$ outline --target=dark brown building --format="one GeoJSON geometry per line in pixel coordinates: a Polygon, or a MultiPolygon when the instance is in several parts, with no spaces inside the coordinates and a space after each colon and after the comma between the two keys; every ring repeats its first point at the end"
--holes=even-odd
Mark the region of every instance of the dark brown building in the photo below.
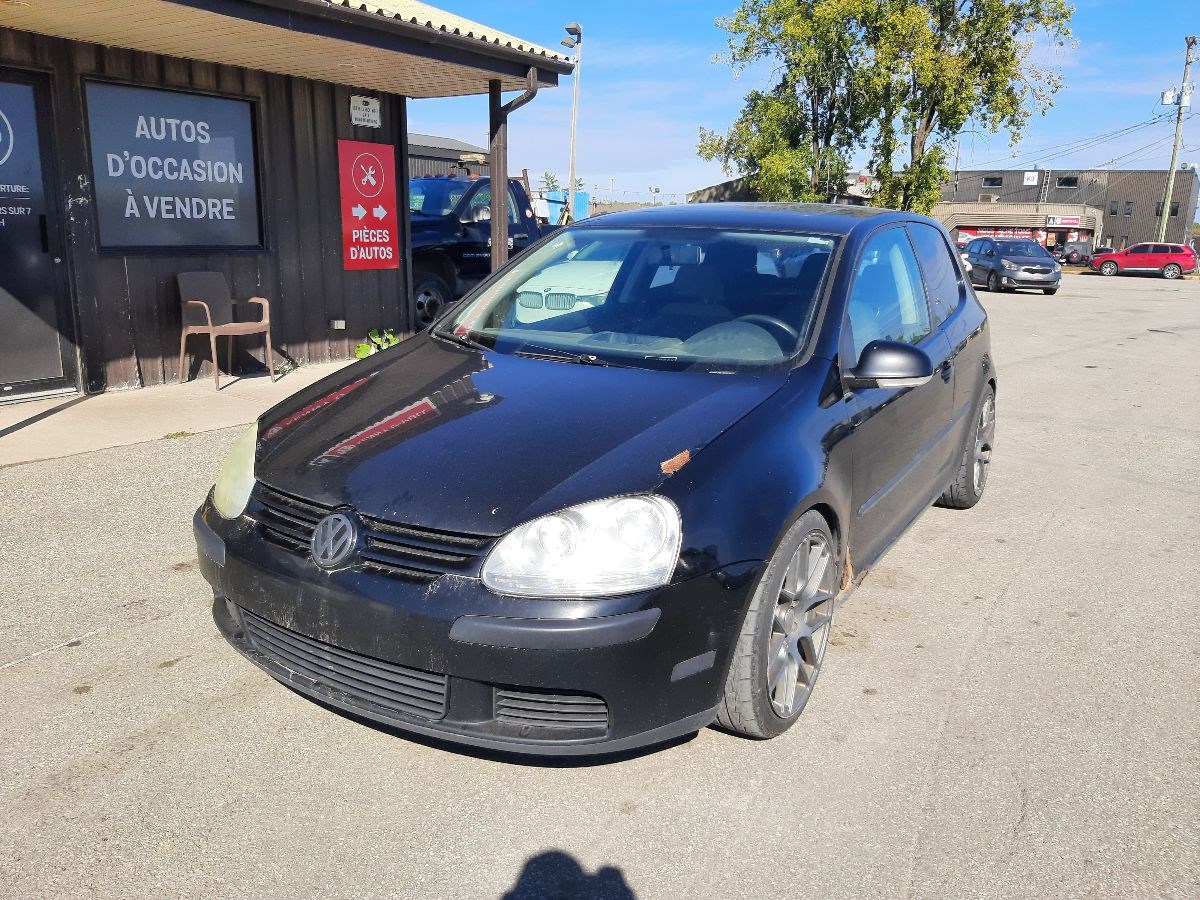
{"type": "MultiPolygon", "coordinates": [[[[200,270],[221,271],[236,297],[269,297],[276,362],[345,359],[371,327],[411,328],[408,218],[407,98],[490,94],[491,157],[506,162],[507,114],[501,93],[554,86],[572,66],[566,57],[423,4],[375,2],[369,8],[314,0],[41,0],[0,4],[0,400],[64,390],[101,391],[175,381],[182,323],[176,273],[200,270]],[[351,187],[372,200],[354,201],[351,187]]],[[[240,342],[238,364],[247,371],[262,366],[261,342],[251,337],[240,342]]],[[[209,366],[206,340],[189,345],[193,378],[209,366]]]]}
{"type": "MultiPolygon", "coordinates": [[[[983,228],[1004,228],[994,214],[1003,207],[988,210],[989,204],[1021,204],[1021,210],[1037,210],[1038,218],[1046,218],[1046,224],[1038,226],[1044,241],[1067,240],[1066,232],[1085,223],[1085,206],[1101,211],[1084,231],[1095,231],[1079,239],[1092,239],[1098,245],[1124,246],[1157,239],[1168,172],[1164,170],[1067,170],[1055,171],[1035,170],[983,170],[961,171],[942,189],[941,202],[950,205],[964,224],[971,217],[964,213],[964,204],[978,204],[978,216],[983,228]]],[[[1190,243],[1200,195],[1200,171],[1190,164],[1176,172],[1171,201],[1165,212],[1167,219],[1166,241],[1178,243],[1190,243]]],[[[965,224],[967,231],[975,226],[965,224]]]]}

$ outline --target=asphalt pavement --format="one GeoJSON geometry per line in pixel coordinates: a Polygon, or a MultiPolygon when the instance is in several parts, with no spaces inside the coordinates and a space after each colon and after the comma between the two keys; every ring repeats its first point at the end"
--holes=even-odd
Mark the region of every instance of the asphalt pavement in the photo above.
{"type": "Polygon", "coordinates": [[[7,611],[0,626],[0,886],[12,897],[765,897],[1200,897],[1200,398],[1200,282],[1075,275],[1057,296],[980,294],[992,317],[999,376],[997,443],[987,495],[971,512],[930,509],[840,609],[821,681],[799,724],[777,741],[751,742],[710,729],[666,749],[597,764],[533,764],[421,743],[343,717],[287,690],[237,655],[215,632],[189,522],[238,428],[0,468],[0,593],[7,611]]]}

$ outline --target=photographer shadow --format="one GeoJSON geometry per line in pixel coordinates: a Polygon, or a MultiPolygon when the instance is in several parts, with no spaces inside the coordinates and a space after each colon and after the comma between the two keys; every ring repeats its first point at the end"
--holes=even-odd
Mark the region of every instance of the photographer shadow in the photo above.
{"type": "Polygon", "coordinates": [[[578,861],[568,853],[558,850],[551,850],[528,859],[513,887],[503,895],[503,900],[567,900],[635,900],[636,896],[627,883],[621,869],[605,865],[593,875],[586,872],[578,861]]]}

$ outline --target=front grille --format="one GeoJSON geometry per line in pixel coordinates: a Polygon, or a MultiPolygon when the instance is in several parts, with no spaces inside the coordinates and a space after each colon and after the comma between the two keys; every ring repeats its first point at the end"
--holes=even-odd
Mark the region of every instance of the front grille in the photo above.
{"type": "Polygon", "coordinates": [[[1024,267],[1022,271],[1028,274],[1041,275],[1046,275],[1051,273],[1052,269],[1044,267],[1024,267]]]}
{"type": "MultiPolygon", "coordinates": [[[[440,531],[361,516],[365,530],[362,547],[356,556],[356,564],[364,569],[415,581],[430,582],[445,574],[478,575],[482,559],[495,539],[487,536],[440,531]]],[[[335,511],[334,507],[317,504],[259,483],[255,486],[250,514],[259,522],[264,538],[297,554],[308,554],[313,530],[321,518],[335,511]]]]}
{"type": "Polygon", "coordinates": [[[607,729],[608,713],[605,701],[598,697],[580,694],[533,692],[496,687],[494,697],[495,720],[513,725],[560,728],[588,728],[607,729]]]}
{"type": "Polygon", "coordinates": [[[345,697],[352,705],[383,710],[429,720],[441,719],[446,714],[447,694],[447,676],[406,667],[347,651],[283,628],[243,609],[241,615],[248,637],[259,651],[287,669],[345,697]]]}

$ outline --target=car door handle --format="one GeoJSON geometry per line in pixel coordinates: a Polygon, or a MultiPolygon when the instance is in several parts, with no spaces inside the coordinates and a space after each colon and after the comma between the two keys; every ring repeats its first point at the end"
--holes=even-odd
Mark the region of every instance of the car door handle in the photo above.
{"type": "Polygon", "coordinates": [[[953,374],[954,365],[951,361],[947,360],[941,365],[940,370],[943,381],[949,382],[953,374]]]}

